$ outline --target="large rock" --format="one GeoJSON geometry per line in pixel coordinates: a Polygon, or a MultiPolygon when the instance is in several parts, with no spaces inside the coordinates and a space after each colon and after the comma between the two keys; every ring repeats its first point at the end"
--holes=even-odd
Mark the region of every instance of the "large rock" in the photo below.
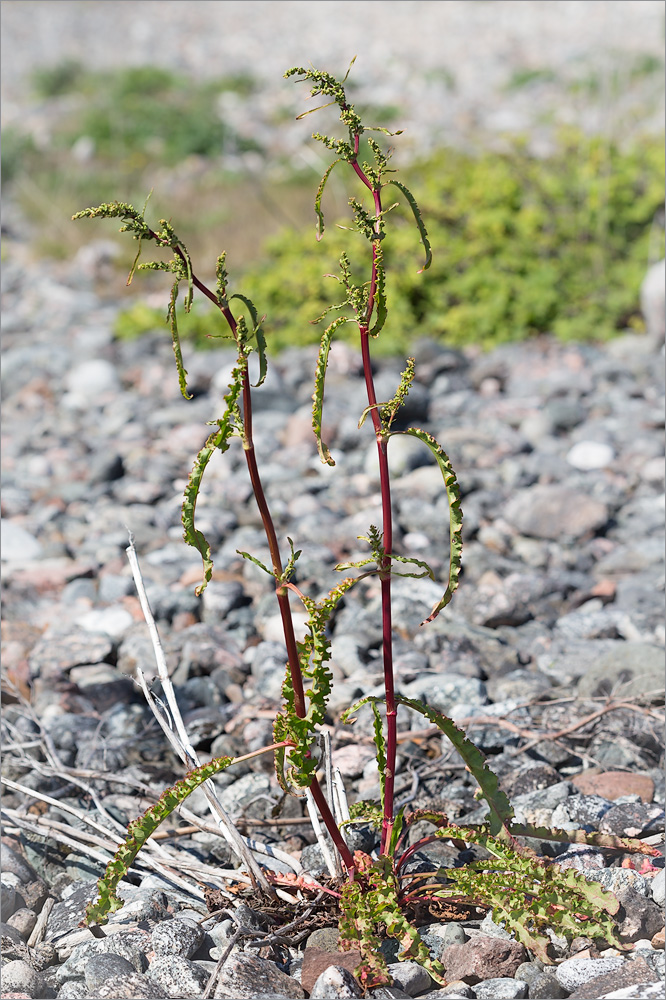
{"type": "Polygon", "coordinates": [[[638,642],[620,642],[614,648],[601,656],[583,675],[577,685],[578,694],[583,697],[593,697],[612,694],[618,698],[629,698],[664,690],[664,651],[660,647],[638,642]]]}
{"type": "Polygon", "coordinates": [[[234,1000],[256,1000],[263,995],[280,994],[298,1000],[305,997],[305,992],[298,982],[279,970],[273,962],[244,953],[229,955],[220,973],[214,996],[218,998],[234,998],[234,1000]]]}
{"type": "Polygon", "coordinates": [[[560,484],[538,484],[520,491],[506,504],[502,517],[522,534],[530,537],[551,540],[577,539],[596,531],[608,521],[608,509],[605,503],[560,484]]]}
{"type": "Polygon", "coordinates": [[[478,935],[461,945],[454,944],[446,949],[443,956],[447,980],[462,980],[472,985],[488,979],[513,977],[520,964],[526,960],[526,953],[523,945],[517,942],[482,935],[478,935]]]}

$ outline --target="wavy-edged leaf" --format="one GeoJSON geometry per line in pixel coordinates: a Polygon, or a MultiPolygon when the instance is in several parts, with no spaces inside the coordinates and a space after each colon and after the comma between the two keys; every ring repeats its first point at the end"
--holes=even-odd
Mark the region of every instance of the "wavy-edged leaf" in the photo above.
{"type": "Polygon", "coordinates": [[[190,399],[193,397],[188,393],[186,380],[187,372],[184,366],[177,323],[176,306],[179,282],[177,278],[172,287],[168,310],[168,317],[171,331],[173,352],[177,367],[180,390],[185,399],[190,399]]]}
{"type": "Polygon", "coordinates": [[[574,830],[565,830],[554,828],[537,827],[526,824],[510,823],[510,830],[513,836],[530,837],[542,840],[558,842],[583,844],[599,848],[620,851],[627,853],[639,853],[647,856],[661,857],[661,851],[656,847],[652,847],[637,838],[630,838],[596,832],[588,832],[582,829],[574,830]]]}
{"type": "Polygon", "coordinates": [[[392,178],[385,183],[394,185],[403,193],[411,208],[418,228],[421,240],[425,253],[425,263],[418,273],[421,273],[430,267],[432,259],[432,251],[427,232],[417,203],[414,197],[406,186],[401,182],[396,179],[392,178]]]}
{"type": "Polygon", "coordinates": [[[373,721],[373,729],[375,746],[377,751],[377,760],[380,782],[380,802],[382,810],[384,809],[385,795],[386,771],[387,760],[386,755],[386,744],[383,732],[383,721],[375,702],[371,703],[374,718],[373,721]]]}
{"type": "Polygon", "coordinates": [[[421,568],[422,572],[418,573],[414,572],[410,573],[404,573],[396,571],[391,567],[391,576],[407,577],[417,579],[428,577],[434,581],[435,579],[434,573],[430,566],[425,561],[412,557],[408,557],[392,553],[387,555],[391,562],[399,562],[405,564],[413,564],[421,568]]]}
{"type": "Polygon", "coordinates": [[[493,856],[488,860],[479,860],[457,869],[447,870],[447,877],[452,884],[438,889],[433,896],[444,899],[461,895],[480,905],[491,908],[493,919],[515,932],[517,939],[545,963],[552,964],[548,949],[551,933],[570,936],[603,937],[612,946],[622,949],[612,917],[618,912],[620,904],[616,897],[597,883],[587,881],[582,874],[570,869],[563,870],[557,863],[525,851],[518,853],[511,844],[490,834],[487,825],[480,828],[452,825],[438,830],[434,836],[480,844],[493,856]]]}
{"type": "Polygon", "coordinates": [[[268,575],[273,577],[275,573],[264,564],[256,557],[245,551],[236,549],[238,555],[247,560],[252,562],[265,572],[268,575]]]}
{"type": "Polygon", "coordinates": [[[107,865],[104,876],[98,880],[98,897],[89,904],[86,910],[85,924],[105,924],[108,919],[108,913],[116,911],[124,905],[124,901],[115,893],[120,881],[126,874],[141,848],[162,822],[197,788],[207,780],[233,763],[233,757],[220,757],[189,772],[186,776],[164,791],[157,802],[140,817],[129,824],[126,839],[118,848],[113,858],[107,865]]]}
{"type": "Polygon", "coordinates": [[[290,785],[303,788],[310,785],[318,763],[310,751],[319,726],[324,722],[328,697],[331,689],[332,675],[327,665],[330,658],[330,641],[326,633],[326,626],[330,616],[343,596],[357,581],[352,578],[345,578],[322,599],[317,602],[298,591],[292,584],[285,584],[297,593],[308,614],[308,633],[302,642],[296,642],[305,693],[308,703],[305,716],[301,717],[296,713],[291,671],[288,664],[282,690],[284,701],[283,711],[276,719],[274,727],[275,741],[289,740],[296,745],[289,750],[289,767],[285,773],[285,750],[278,750],[275,757],[278,780],[284,789],[291,792],[290,785]]]}
{"type": "Polygon", "coordinates": [[[287,536],[287,540],[290,547],[290,555],[279,582],[289,582],[294,572],[296,562],[302,554],[302,550],[294,550],[294,545],[291,538],[287,536]]]}
{"type": "MultiPolygon", "coordinates": [[[[467,768],[476,780],[483,796],[490,808],[490,833],[515,844],[515,840],[509,833],[508,825],[513,817],[513,809],[506,794],[500,789],[497,777],[488,766],[483,754],[450,718],[418,701],[396,694],[395,698],[396,702],[412,709],[423,715],[446,735],[462,758],[467,768]]],[[[340,721],[346,724],[352,721],[351,717],[363,705],[384,700],[383,697],[368,695],[360,699],[341,714],[340,721]]]]}
{"type": "Polygon", "coordinates": [[[259,364],[260,368],[258,381],[252,385],[257,389],[264,383],[267,373],[266,341],[262,325],[263,321],[259,319],[257,310],[252,300],[248,297],[240,293],[234,293],[229,299],[239,299],[245,304],[249,311],[252,319],[253,327],[252,332],[256,342],[256,350],[259,357],[259,364]]]}
{"type": "Polygon", "coordinates": [[[226,293],[226,289],[228,278],[228,274],[226,270],[226,251],[223,251],[218,257],[216,264],[216,294],[218,302],[221,308],[226,308],[228,304],[226,293]]]}
{"type": "Polygon", "coordinates": [[[405,369],[401,374],[399,385],[393,398],[388,402],[381,405],[381,416],[383,427],[386,433],[389,431],[392,423],[400,408],[404,405],[412,385],[415,373],[415,359],[411,357],[407,359],[407,364],[405,369]]]}
{"type": "Polygon", "coordinates": [[[322,239],[324,232],[324,217],[321,208],[321,204],[324,188],[333,169],[338,163],[343,161],[339,158],[331,163],[326,170],[321,180],[317,190],[315,202],[315,211],[317,216],[316,233],[316,238],[318,242],[322,239]]]}
{"type": "MultiPolygon", "coordinates": [[[[316,325],[322,321],[330,312],[343,308],[349,304],[346,299],[344,302],[328,306],[319,316],[314,319],[309,321],[312,325],[316,325]]],[[[334,277],[336,280],[341,281],[341,279],[334,275],[323,275],[326,277],[334,277]]]]}
{"type": "Polygon", "coordinates": [[[498,778],[489,767],[483,754],[451,719],[439,712],[415,700],[396,694],[396,701],[420,713],[443,732],[454,746],[478,784],[482,795],[490,809],[489,826],[491,834],[510,841],[515,845],[515,840],[510,834],[508,826],[514,815],[514,811],[506,794],[499,786],[498,778]]]}
{"type": "Polygon", "coordinates": [[[369,334],[374,337],[378,335],[385,324],[388,314],[385,283],[385,272],[383,260],[383,253],[380,241],[376,239],[373,243],[373,255],[376,272],[375,300],[376,314],[375,323],[369,331],[369,334]]]}
{"type": "Polygon", "coordinates": [[[403,431],[391,432],[390,437],[394,434],[405,434],[413,436],[428,446],[434,455],[441,470],[449,504],[450,522],[450,550],[448,582],[444,595],[421,625],[432,621],[450,601],[458,585],[462,558],[462,529],[463,517],[460,502],[460,492],[454,471],[447,455],[433,436],[419,428],[410,427],[403,431]]]}
{"type": "Polygon", "coordinates": [[[242,391],[243,379],[247,364],[247,358],[241,355],[238,360],[238,365],[233,371],[228,393],[225,397],[227,407],[224,416],[217,421],[218,429],[212,432],[198,454],[188,480],[184,493],[181,515],[185,541],[199,551],[203,562],[203,581],[195,590],[196,596],[200,596],[210,580],[212,575],[213,565],[211,557],[210,546],[203,533],[194,526],[196,504],[204,472],[216,448],[223,452],[228,449],[230,438],[236,433],[243,435],[238,404],[238,399],[242,391]]]}
{"type": "Polygon", "coordinates": [[[335,319],[326,329],[322,335],[316,369],[313,395],[312,424],[316,439],[319,456],[323,464],[336,465],[327,446],[322,439],[322,417],[325,381],[325,377],[332,338],[335,331],[342,325],[350,321],[348,317],[340,316],[335,319]]]}

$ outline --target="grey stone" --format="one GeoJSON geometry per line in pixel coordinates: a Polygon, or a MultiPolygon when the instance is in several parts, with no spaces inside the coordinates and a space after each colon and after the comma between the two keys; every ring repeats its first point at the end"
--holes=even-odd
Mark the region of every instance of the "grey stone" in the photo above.
{"type": "Polygon", "coordinates": [[[504,940],[512,940],[512,934],[507,931],[503,925],[495,922],[492,917],[492,913],[488,912],[481,923],[479,930],[484,935],[504,940]]]}
{"type": "Polygon", "coordinates": [[[3,995],[13,993],[26,994],[35,1000],[43,996],[44,982],[42,975],[34,970],[26,961],[18,960],[13,960],[2,965],[2,987],[3,995]]]}
{"type": "Polygon", "coordinates": [[[186,997],[197,997],[202,995],[209,978],[209,974],[194,962],[189,961],[180,955],[172,953],[163,953],[155,957],[148,968],[147,975],[150,980],[160,986],[169,997],[177,998],[186,997]]]}
{"type": "Polygon", "coordinates": [[[574,795],[557,805],[552,815],[552,825],[557,828],[573,830],[582,828],[589,831],[598,830],[601,819],[612,807],[612,803],[606,799],[595,795],[574,795]]]}
{"type": "Polygon", "coordinates": [[[615,805],[606,812],[601,821],[599,827],[600,832],[613,834],[623,837],[630,837],[634,838],[660,832],[664,827],[664,810],[658,805],[640,802],[623,802],[615,805]]]}
{"type": "Polygon", "coordinates": [[[143,975],[135,972],[130,974],[114,976],[107,979],[105,983],[97,988],[96,999],[101,1000],[166,1000],[169,996],[163,988],[143,975]]]}
{"type": "Polygon", "coordinates": [[[657,979],[656,975],[640,956],[625,962],[624,967],[594,978],[591,982],[582,985],[570,994],[573,1000],[594,1000],[606,992],[624,988],[640,987],[653,983],[657,979]]]}
{"type": "MultiPolygon", "coordinates": [[[[47,942],[56,943],[61,938],[78,928],[79,923],[83,920],[86,908],[98,892],[96,882],[86,882],[76,885],[68,897],[62,901],[56,902],[50,914],[45,936],[47,942]]],[[[79,973],[83,976],[83,967],[79,973]]]]}
{"type": "Polygon", "coordinates": [[[34,869],[22,855],[7,845],[3,843],[0,850],[0,855],[3,874],[12,873],[24,884],[37,880],[38,876],[34,869]]]}
{"type": "Polygon", "coordinates": [[[664,988],[663,983],[659,982],[622,988],[603,995],[599,1000],[663,1000],[664,994],[664,988]]]}
{"type": "Polygon", "coordinates": [[[110,362],[98,358],[83,361],[71,368],[65,378],[65,384],[69,392],[76,399],[76,405],[83,407],[96,404],[99,397],[105,393],[116,392],[119,388],[119,381],[116,369],[110,362]]]}
{"type": "Polygon", "coordinates": [[[646,879],[638,872],[633,869],[625,868],[605,868],[600,870],[591,870],[586,873],[587,879],[600,883],[605,889],[616,894],[620,894],[627,889],[631,889],[635,894],[648,898],[648,885],[646,879]]]}
{"type": "Polygon", "coordinates": [[[1,544],[1,557],[3,561],[13,561],[24,562],[39,559],[42,553],[42,547],[38,540],[22,526],[7,518],[0,518],[1,544]]]}
{"type": "Polygon", "coordinates": [[[187,918],[182,918],[160,922],[152,931],[151,940],[154,951],[158,956],[172,954],[188,959],[194,955],[203,941],[204,933],[200,925],[187,918]]]}
{"type": "Polygon", "coordinates": [[[68,980],[84,977],[87,964],[94,956],[104,954],[111,954],[122,958],[129,962],[137,973],[143,972],[147,965],[146,954],[150,947],[150,939],[147,932],[136,930],[125,932],[118,932],[99,939],[91,939],[77,945],[64,963],[58,969],[56,975],[57,982],[62,983],[68,980]]]}
{"type": "Polygon", "coordinates": [[[662,869],[651,879],[650,888],[653,900],[658,905],[663,907],[665,898],[666,876],[666,869],[662,869]]]}
{"type": "Polygon", "coordinates": [[[524,981],[529,985],[540,975],[544,968],[543,963],[539,960],[523,962],[514,973],[514,978],[524,981]]]}
{"type": "Polygon", "coordinates": [[[600,976],[609,972],[618,971],[625,965],[625,959],[620,957],[609,957],[611,958],[588,959],[570,959],[563,962],[556,968],[556,977],[561,986],[570,992],[600,976]]]}
{"type": "Polygon", "coordinates": [[[546,788],[515,797],[513,804],[517,822],[526,823],[537,826],[550,826],[554,810],[571,795],[572,787],[569,782],[561,781],[546,788]]]}
{"type": "Polygon", "coordinates": [[[427,705],[447,715],[454,705],[461,702],[476,705],[485,705],[488,700],[484,683],[478,679],[459,676],[444,676],[437,674],[425,675],[409,684],[403,686],[401,693],[407,697],[420,701],[425,701],[427,705]]]}
{"type": "Polygon", "coordinates": [[[529,982],[529,994],[530,1000],[562,1000],[569,996],[569,990],[565,989],[560,983],[557,978],[555,969],[551,968],[545,968],[529,982]]]}
{"type": "Polygon", "coordinates": [[[337,998],[356,998],[362,996],[362,991],[356,979],[348,970],[338,966],[330,966],[321,973],[315,982],[310,993],[310,1000],[327,1000],[337,998]]]}
{"type": "Polygon", "coordinates": [[[90,994],[85,983],[81,980],[71,980],[64,983],[60,988],[58,992],[58,1000],[89,1000],[90,994]]]}
{"type": "Polygon", "coordinates": [[[0,950],[4,958],[9,958],[28,961],[29,957],[27,947],[18,930],[9,924],[4,922],[0,922],[0,950]]]}
{"type": "Polygon", "coordinates": [[[430,988],[433,982],[427,971],[417,963],[411,961],[388,964],[388,970],[394,984],[402,989],[410,996],[414,997],[430,988]]]}
{"type": "Polygon", "coordinates": [[[616,698],[629,698],[643,695],[653,691],[663,691],[664,683],[664,651],[660,647],[638,642],[621,642],[615,648],[599,658],[580,679],[577,688],[579,695],[586,697],[597,697],[611,694],[616,698]]]}
{"type": "Polygon", "coordinates": [[[453,944],[464,944],[466,937],[465,932],[461,925],[454,922],[444,924],[438,923],[423,926],[418,928],[420,937],[429,949],[431,957],[437,960],[441,960],[444,949],[453,944]]]}
{"type": "Polygon", "coordinates": [[[15,911],[17,905],[16,900],[16,890],[14,885],[10,884],[7,880],[3,879],[0,883],[0,915],[2,920],[6,922],[12,915],[15,911]]]}
{"type": "Polygon", "coordinates": [[[528,986],[526,982],[513,978],[491,978],[475,986],[475,997],[479,1000],[519,1000],[528,996],[528,986]]]}
{"type": "Polygon", "coordinates": [[[46,635],[33,647],[28,657],[31,676],[44,678],[57,675],[76,665],[106,662],[112,653],[115,645],[107,634],[95,634],[77,629],[61,635],[46,635]]]}
{"type": "Polygon", "coordinates": [[[297,981],[280,971],[274,963],[245,953],[237,953],[229,956],[220,973],[214,994],[215,998],[233,998],[233,1000],[254,1000],[267,994],[281,993],[296,1000],[305,997],[304,991],[297,981]]]}
{"type": "Polygon", "coordinates": [[[576,539],[602,528],[608,518],[608,509],[605,503],[563,485],[555,484],[538,484],[518,492],[506,505],[503,512],[504,518],[522,534],[533,537],[560,541],[565,538],[576,539]]]}
{"type": "Polygon", "coordinates": [[[132,974],[136,971],[131,962],[119,955],[110,952],[93,954],[86,962],[84,971],[86,986],[92,995],[111,977],[132,974]]]}

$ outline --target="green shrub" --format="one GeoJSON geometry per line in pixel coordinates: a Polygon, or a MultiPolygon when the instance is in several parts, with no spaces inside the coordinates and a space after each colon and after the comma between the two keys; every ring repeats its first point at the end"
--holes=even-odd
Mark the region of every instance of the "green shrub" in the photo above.
{"type": "MultiPolygon", "coordinates": [[[[80,118],[65,136],[69,145],[84,135],[94,140],[96,155],[115,159],[131,156],[173,165],[192,155],[210,157],[219,156],[230,139],[241,149],[255,148],[257,144],[238,140],[223,122],[215,107],[215,97],[224,90],[236,87],[236,81],[219,80],[200,83],[180,77],[167,70],[152,66],[131,68],[95,78],[95,88],[80,118]]],[[[247,89],[248,81],[244,78],[237,82],[241,89],[247,89]]]]}

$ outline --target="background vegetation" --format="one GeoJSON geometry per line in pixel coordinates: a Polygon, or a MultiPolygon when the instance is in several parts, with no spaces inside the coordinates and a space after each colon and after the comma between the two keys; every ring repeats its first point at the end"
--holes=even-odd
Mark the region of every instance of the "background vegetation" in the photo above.
{"type": "MultiPolygon", "coordinates": [[[[221,249],[227,249],[233,280],[240,279],[266,317],[270,350],[318,341],[321,332],[310,321],[337,297],[337,285],[324,275],[334,270],[345,237],[333,222],[348,225],[345,167],[337,167],[323,197],[328,229],[322,243],[314,242],[313,192],[318,182],[311,168],[298,170],[266,148],[262,131],[252,133],[224,114],[230,100],[250,114],[256,83],[249,75],[197,82],[153,65],[96,74],[70,62],[41,69],[33,78],[34,91],[51,124],[45,134],[13,126],[3,130],[3,178],[32,226],[38,252],[68,258],[89,235],[67,222],[81,203],[95,204],[112,196],[140,207],[152,187],[149,216],[158,220],[169,208],[200,269],[211,268],[221,249]]],[[[641,329],[638,289],[649,263],[663,255],[664,144],[659,136],[642,137],[633,128],[631,140],[622,142],[569,130],[556,134],[548,157],[534,157],[526,140],[504,142],[503,152],[442,150],[409,169],[413,189],[427,221],[435,258],[426,283],[414,273],[414,236],[404,207],[394,210],[402,219],[385,246],[386,262],[395,274],[388,306],[393,314],[377,348],[384,353],[405,352],[414,336],[426,334],[456,346],[474,343],[485,347],[547,331],[566,339],[605,339],[628,326],[641,329]]],[[[143,296],[119,315],[117,335],[134,336],[165,325],[162,311],[149,307],[144,298],[160,278],[153,275],[135,281],[134,292],[143,296]]],[[[217,318],[200,303],[182,323],[183,333],[208,347],[219,332],[217,318]]],[[[120,244],[116,279],[105,291],[115,297],[130,265],[127,247],[120,244]]],[[[601,86],[594,76],[577,81],[574,95],[593,102],[601,86]]],[[[530,88],[542,79],[536,70],[527,79],[512,79],[511,88],[530,88]]],[[[376,108],[372,117],[393,125],[395,108],[376,108]]],[[[653,62],[635,66],[638,76],[661,71],[653,62]]]]}

